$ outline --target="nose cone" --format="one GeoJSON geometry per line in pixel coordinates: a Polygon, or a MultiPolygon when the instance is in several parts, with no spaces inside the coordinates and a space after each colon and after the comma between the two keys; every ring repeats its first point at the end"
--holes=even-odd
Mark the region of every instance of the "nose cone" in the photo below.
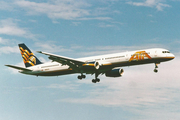
{"type": "Polygon", "coordinates": [[[171,55],[174,60],[175,56],[176,55],[171,54],[173,55],[171,55]]]}
{"type": "Polygon", "coordinates": [[[166,56],[171,60],[175,58],[175,54],[174,56],[172,53],[166,56]]]}

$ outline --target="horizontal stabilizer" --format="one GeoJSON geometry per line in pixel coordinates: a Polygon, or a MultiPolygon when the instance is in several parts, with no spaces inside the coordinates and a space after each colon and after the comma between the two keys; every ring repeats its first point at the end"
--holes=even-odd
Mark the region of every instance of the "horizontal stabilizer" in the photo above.
{"type": "Polygon", "coordinates": [[[20,67],[12,65],[4,65],[15,69],[27,71],[32,71],[32,70],[25,68],[20,67]]]}

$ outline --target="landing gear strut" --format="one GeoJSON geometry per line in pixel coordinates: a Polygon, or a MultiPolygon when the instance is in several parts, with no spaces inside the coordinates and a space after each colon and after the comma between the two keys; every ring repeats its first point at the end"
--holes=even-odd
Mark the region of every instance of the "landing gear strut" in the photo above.
{"type": "Polygon", "coordinates": [[[100,80],[101,79],[97,78],[99,74],[97,73],[95,73],[95,79],[92,79],[92,81],[93,83],[100,82],[100,80]]]}
{"type": "Polygon", "coordinates": [[[155,63],[155,67],[154,72],[157,73],[158,72],[158,68],[157,70],[159,64],[161,63],[155,63]]]}

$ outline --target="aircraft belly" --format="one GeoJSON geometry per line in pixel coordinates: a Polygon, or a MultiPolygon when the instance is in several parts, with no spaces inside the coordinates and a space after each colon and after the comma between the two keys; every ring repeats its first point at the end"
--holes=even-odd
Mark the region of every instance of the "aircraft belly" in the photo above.
{"type": "Polygon", "coordinates": [[[41,76],[57,76],[62,75],[71,74],[75,73],[75,71],[68,69],[66,69],[64,70],[49,71],[45,71],[34,75],[41,76]]]}

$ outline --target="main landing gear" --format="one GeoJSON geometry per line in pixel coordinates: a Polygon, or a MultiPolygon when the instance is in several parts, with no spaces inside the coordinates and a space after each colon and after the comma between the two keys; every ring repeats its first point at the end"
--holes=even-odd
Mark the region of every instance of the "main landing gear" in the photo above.
{"type": "Polygon", "coordinates": [[[154,72],[157,73],[158,72],[158,68],[157,70],[159,64],[161,63],[155,63],[155,67],[154,72]]]}
{"type": "Polygon", "coordinates": [[[100,82],[100,80],[101,79],[97,78],[99,74],[97,73],[95,73],[95,79],[92,79],[92,81],[93,83],[100,82]]]}
{"type": "Polygon", "coordinates": [[[92,81],[93,83],[100,82],[100,79],[98,78],[94,79],[92,79],[92,81]]]}
{"type": "MultiPolygon", "coordinates": [[[[95,73],[95,79],[92,79],[92,83],[100,82],[100,80],[101,79],[97,78],[99,74],[97,73],[95,73]]],[[[82,74],[77,77],[77,78],[81,80],[86,78],[86,76],[82,74]]]]}
{"type": "Polygon", "coordinates": [[[79,75],[78,78],[78,79],[82,80],[80,79],[85,79],[86,77],[86,76],[82,74],[83,75],[79,75]]]}

